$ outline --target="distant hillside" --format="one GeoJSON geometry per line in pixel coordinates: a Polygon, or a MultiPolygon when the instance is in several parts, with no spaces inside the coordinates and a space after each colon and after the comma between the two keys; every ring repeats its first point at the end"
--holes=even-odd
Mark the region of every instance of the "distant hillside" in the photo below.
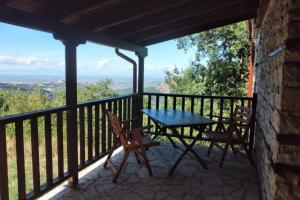
{"type": "MultiPolygon", "coordinates": [[[[16,90],[18,89],[22,91],[29,92],[35,89],[39,89],[50,97],[51,97],[54,91],[65,89],[65,82],[63,81],[55,81],[46,83],[45,82],[39,83],[0,83],[0,89],[11,91],[9,90],[16,90]]],[[[113,83],[112,88],[116,90],[119,95],[129,94],[133,92],[132,91],[131,84],[127,83],[126,84],[122,83],[118,82],[120,83],[113,83]]],[[[153,84],[155,83],[148,84],[150,83],[146,83],[145,86],[145,92],[160,93],[161,93],[160,89],[162,88],[159,83],[153,84]]],[[[82,87],[87,84],[79,84],[78,87],[82,87]]]]}

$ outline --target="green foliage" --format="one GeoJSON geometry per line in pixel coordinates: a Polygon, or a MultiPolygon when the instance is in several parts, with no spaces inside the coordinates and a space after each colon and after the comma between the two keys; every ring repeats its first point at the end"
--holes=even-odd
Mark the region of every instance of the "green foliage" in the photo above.
{"type": "Polygon", "coordinates": [[[245,22],[234,24],[203,32],[178,39],[177,44],[178,48],[187,51],[192,48],[197,50],[196,51],[194,58],[190,64],[190,66],[184,70],[180,71],[176,68],[172,71],[167,71],[166,74],[167,75],[166,82],[171,88],[172,92],[181,93],[216,95],[231,95],[241,96],[246,94],[246,85],[248,78],[248,63],[250,51],[247,39],[247,26],[245,22]]]}
{"type": "Polygon", "coordinates": [[[91,100],[105,98],[115,96],[117,96],[117,94],[110,86],[112,82],[110,79],[106,79],[106,80],[96,82],[98,83],[88,85],[84,87],[79,88],[78,91],[78,102],[82,102],[91,100]]]}

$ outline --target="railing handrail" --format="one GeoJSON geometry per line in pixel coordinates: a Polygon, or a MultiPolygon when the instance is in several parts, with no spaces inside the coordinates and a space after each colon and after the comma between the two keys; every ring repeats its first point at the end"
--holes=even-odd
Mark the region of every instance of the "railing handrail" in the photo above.
{"type": "Polygon", "coordinates": [[[77,107],[81,107],[85,106],[98,104],[102,103],[106,103],[107,102],[116,100],[130,97],[135,96],[138,94],[130,93],[132,94],[121,95],[119,96],[106,98],[93,100],[85,102],[83,102],[78,104],[77,107]]]}
{"type": "Polygon", "coordinates": [[[186,94],[182,94],[166,93],[156,93],[148,92],[144,92],[143,95],[149,95],[158,96],[162,96],[179,97],[183,97],[200,98],[207,98],[224,99],[235,99],[248,100],[252,100],[253,98],[254,97],[249,97],[229,96],[222,96],[206,95],[200,95],[186,94]]]}
{"type": "Polygon", "coordinates": [[[42,116],[46,114],[50,114],[62,111],[66,111],[67,110],[67,106],[61,106],[57,107],[44,109],[28,112],[21,113],[17,114],[9,115],[1,117],[0,118],[0,123],[11,123],[20,120],[25,120],[34,117],[38,117],[42,116]]]}
{"type": "MultiPolygon", "coordinates": [[[[12,123],[19,120],[26,120],[34,117],[38,117],[43,116],[46,114],[50,114],[68,110],[68,107],[64,105],[63,106],[59,106],[57,107],[44,109],[28,112],[21,113],[17,114],[8,115],[6,116],[0,117],[0,123],[6,123],[4,124],[12,123]]],[[[101,99],[94,100],[81,103],[78,104],[77,107],[78,108],[86,106],[91,105],[99,104],[120,99],[127,98],[135,95],[137,94],[125,94],[127,95],[115,96],[117,97],[112,97],[101,99]]]]}

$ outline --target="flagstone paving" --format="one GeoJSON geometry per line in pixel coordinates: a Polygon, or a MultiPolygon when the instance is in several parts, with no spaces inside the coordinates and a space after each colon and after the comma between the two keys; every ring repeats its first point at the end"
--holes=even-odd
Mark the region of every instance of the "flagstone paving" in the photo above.
{"type": "MultiPolygon", "coordinates": [[[[208,170],[204,170],[192,155],[185,156],[181,163],[177,167],[173,175],[169,176],[168,171],[182,151],[175,149],[168,143],[162,143],[161,146],[152,148],[147,152],[154,176],[149,178],[146,168],[136,163],[134,156],[131,156],[118,180],[116,184],[112,183],[113,172],[109,169],[105,169],[102,164],[78,180],[80,181],[76,189],[69,188],[66,186],[60,186],[66,188],[50,199],[77,200],[87,200],[91,199],[112,200],[194,200],[255,200],[259,199],[258,192],[258,181],[255,169],[250,164],[246,158],[239,154],[235,155],[231,152],[228,153],[222,168],[218,168],[218,162],[221,150],[214,148],[210,157],[206,157],[207,148],[198,146],[195,149],[208,165],[208,170]]],[[[120,162],[123,152],[114,155],[113,159],[117,162],[120,162]]]]}

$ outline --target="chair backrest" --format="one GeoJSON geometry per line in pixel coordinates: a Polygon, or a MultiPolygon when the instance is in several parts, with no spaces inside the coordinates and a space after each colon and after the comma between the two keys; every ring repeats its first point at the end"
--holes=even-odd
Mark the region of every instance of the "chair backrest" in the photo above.
{"type": "Polygon", "coordinates": [[[249,129],[253,119],[253,110],[250,108],[238,106],[236,106],[232,117],[231,118],[230,124],[228,128],[228,132],[232,134],[233,136],[234,137],[242,141],[246,141],[248,139],[248,135],[249,129]]]}
{"type": "Polygon", "coordinates": [[[124,133],[124,129],[122,127],[121,121],[119,119],[116,115],[109,111],[106,112],[108,119],[108,125],[111,130],[119,139],[124,148],[126,147],[126,135],[124,133]]]}

